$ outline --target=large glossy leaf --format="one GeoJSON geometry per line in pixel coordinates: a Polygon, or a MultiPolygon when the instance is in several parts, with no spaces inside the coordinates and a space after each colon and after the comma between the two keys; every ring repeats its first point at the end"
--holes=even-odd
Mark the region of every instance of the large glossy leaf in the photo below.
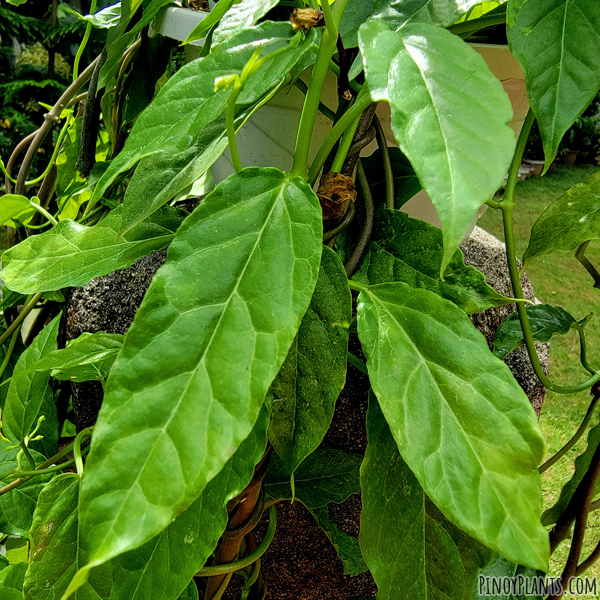
{"type": "Polygon", "coordinates": [[[311,510],[311,513],[334,547],[343,565],[343,571],[345,575],[356,576],[368,570],[361,551],[358,539],[348,534],[337,525],[330,520],[327,507],[311,510]]]}
{"type": "MultiPolygon", "coordinates": [[[[559,306],[541,304],[526,307],[532,334],[534,340],[545,343],[550,341],[554,334],[566,335],[573,328],[581,326],[572,316],[559,306]]],[[[512,313],[503,322],[498,329],[494,343],[494,353],[498,358],[503,359],[524,343],[523,334],[519,318],[516,313],[512,313]]]]}
{"type": "Polygon", "coordinates": [[[600,5],[596,2],[583,2],[575,0],[510,0],[507,15],[507,36],[511,51],[523,67],[530,105],[538,121],[543,143],[547,169],[555,157],[562,137],[573,123],[582,113],[597,93],[600,86],[600,64],[594,59],[600,52],[600,5]]]}
{"type": "Polygon", "coordinates": [[[377,212],[370,250],[363,261],[359,270],[353,278],[361,283],[374,284],[398,281],[409,284],[413,287],[427,289],[454,303],[467,313],[472,313],[484,310],[490,307],[510,303],[510,299],[499,294],[486,283],[484,275],[474,267],[465,265],[462,251],[457,249],[450,261],[444,274],[444,280],[439,279],[443,250],[442,234],[439,229],[424,222],[410,217],[402,212],[381,207],[377,212]]]}
{"type": "Polygon", "coordinates": [[[228,518],[226,505],[229,500],[242,492],[253,476],[255,467],[265,452],[267,440],[268,410],[264,406],[255,427],[221,471],[206,487],[199,497],[162,532],[155,538],[140,548],[124,554],[111,561],[114,583],[111,600],[145,600],[151,598],[160,598],[164,600],[175,600],[188,581],[205,563],[213,551],[227,524],[228,518]]]}
{"type": "Polygon", "coordinates": [[[219,45],[225,43],[237,33],[246,29],[254,25],[272,8],[278,3],[278,0],[245,0],[233,5],[227,12],[221,20],[213,35],[211,51],[219,45]]]}
{"type": "Polygon", "coordinates": [[[317,509],[325,507],[329,503],[340,503],[344,501],[351,495],[359,491],[359,471],[362,460],[360,455],[348,453],[340,450],[326,449],[319,449],[309,456],[300,466],[294,476],[294,490],[292,490],[289,476],[282,461],[277,457],[273,457],[265,482],[265,490],[269,496],[278,499],[290,499],[297,498],[309,509],[317,509]]]}
{"type": "Polygon", "coordinates": [[[110,273],[115,270],[129,267],[138,259],[166,246],[171,242],[182,220],[182,215],[178,210],[166,207],[152,215],[116,241],[122,213],[122,207],[118,207],[96,226],[88,227],[69,220],[63,221],[46,233],[30,237],[4,253],[2,259],[3,265],[2,276],[8,288],[27,294],[40,291],[48,291],[84,285],[93,278],[110,273]]]}
{"type": "Polygon", "coordinates": [[[283,460],[290,475],[297,469],[301,462],[319,446],[331,422],[337,398],[345,383],[347,363],[348,341],[348,328],[352,315],[351,297],[343,264],[333,250],[325,247],[322,255],[319,276],[313,297],[288,355],[270,390],[273,402],[269,438],[275,450],[283,460]]]}
{"type": "MultiPolygon", "coordinates": [[[[399,208],[422,189],[421,184],[412,166],[406,157],[399,148],[388,148],[392,170],[394,176],[395,208],[399,208]]],[[[378,149],[370,156],[361,160],[368,180],[375,203],[385,203],[386,197],[386,192],[385,173],[381,153],[378,149]]]]}
{"type": "MultiPolygon", "coordinates": [[[[497,600],[542,600],[542,596],[551,595],[557,592],[557,587],[544,589],[542,583],[547,581],[551,584],[552,578],[546,578],[543,572],[517,565],[508,561],[497,554],[485,568],[480,571],[473,595],[471,600],[482,600],[486,599],[497,600]],[[502,584],[510,578],[514,582],[514,586],[504,589],[502,584]]],[[[554,585],[559,582],[559,578],[554,578],[554,585]]]]}
{"type": "Polygon", "coordinates": [[[546,570],[549,553],[548,535],[540,522],[542,500],[538,467],[544,455],[544,445],[531,403],[505,364],[491,354],[485,340],[462,311],[453,304],[426,290],[412,288],[401,282],[373,286],[360,292],[358,303],[358,332],[366,357],[371,384],[402,456],[426,493],[449,520],[473,537],[513,561],[546,570]]]}
{"type": "Polygon", "coordinates": [[[124,336],[119,334],[100,333],[84,333],[74,340],[68,342],[66,348],[53,351],[40,360],[33,368],[37,371],[51,371],[51,376],[59,380],[68,380],[76,382],[99,380],[106,378],[123,344],[124,336]]]}
{"type": "MultiPolygon", "coordinates": [[[[565,484],[561,490],[560,497],[553,506],[545,511],[542,516],[542,523],[547,526],[555,524],[567,507],[577,488],[583,478],[589,467],[593,456],[600,442],[600,425],[597,425],[589,430],[586,450],[581,453],[575,460],[575,470],[570,480],[565,484]]],[[[597,483],[594,495],[599,491],[600,485],[597,483]]]]}
{"type": "MultiPolygon", "coordinates": [[[[27,481],[16,488],[0,496],[0,530],[4,534],[22,537],[27,537],[31,524],[38,496],[44,487],[52,477],[51,475],[40,475],[27,481]]],[[[8,446],[13,445],[0,440],[0,472],[4,476],[0,481],[0,487],[4,487],[15,480],[14,476],[4,475],[18,467],[17,456],[20,449],[7,450],[8,446]]],[[[45,461],[45,457],[31,449],[32,456],[37,466],[45,461]]],[[[23,459],[21,467],[28,468],[27,461],[23,459]]]]}
{"type": "Polygon", "coordinates": [[[378,587],[378,600],[445,598],[470,600],[472,590],[478,571],[491,557],[491,552],[451,525],[435,508],[425,495],[421,486],[400,455],[395,441],[375,398],[371,395],[367,419],[368,445],[361,471],[362,507],[360,533],[360,545],[367,564],[378,587]]]}
{"type": "Polygon", "coordinates": [[[273,169],[248,168],[222,182],[183,223],[170,247],[166,264],[158,271],[142,303],[106,385],[106,394],[95,431],[83,481],[81,515],[85,546],[90,552],[90,566],[139,546],[158,534],[175,516],[188,507],[251,432],[268,389],[285,358],[312,296],[320,264],[322,226],[318,198],[303,180],[273,169]]]}
{"type": "Polygon", "coordinates": [[[514,133],[508,126],[512,113],[510,102],[499,81],[490,71],[481,56],[461,39],[447,31],[428,24],[408,24],[397,33],[390,29],[382,19],[374,19],[361,26],[359,34],[361,52],[365,61],[366,77],[373,99],[389,101],[392,115],[392,129],[400,147],[410,161],[436,208],[443,226],[444,252],[442,270],[446,267],[481,205],[491,198],[504,179],[515,145],[514,133]]]}
{"type": "Polygon", "coordinates": [[[577,249],[579,245],[586,241],[600,238],[600,173],[596,173],[584,182],[574,186],[545,209],[532,228],[529,244],[522,258],[526,266],[534,257],[555,252],[568,252],[577,249]]]}
{"type": "MultiPolygon", "coordinates": [[[[60,598],[77,569],[78,564],[83,562],[78,541],[78,511],[80,487],[80,478],[77,474],[66,473],[58,476],[43,490],[39,497],[30,532],[31,545],[29,567],[25,578],[24,591],[25,600],[55,600],[60,598]]],[[[93,571],[87,582],[73,596],[74,600],[106,600],[110,597],[112,579],[110,566],[105,565],[93,571]]]]}
{"type": "Polygon", "coordinates": [[[203,174],[226,148],[225,123],[222,117],[233,87],[214,86],[220,78],[241,75],[243,69],[259,45],[264,48],[263,55],[288,46],[289,51],[279,55],[259,69],[248,81],[238,100],[238,126],[271,90],[278,86],[300,58],[309,48],[313,35],[300,44],[302,34],[294,33],[289,23],[276,23],[268,22],[237,34],[229,44],[223,44],[219,51],[185,65],[166,83],[149,107],[139,116],[124,147],[96,186],[90,204],[96,203],[121,174],[127,172],[141,161],[142,174],[136,173],[127,190],[124,203],[123,232],[127,230],[165,203],[203,174]],[[159,174],[147,182],[148,174],[157,169],[159,174]]]}
{"type": "Polygon", "coordinates": [[[61,314],[59,315],[39,333],[31,344],[21,355],[14,369],[7,396],[2,418],[2,424],[5,435],[12,441],[19,443],[32,431],[37,421],[48,385],[50,374],[49,370],[44,372],[31,372],[35,364],[51,352],[57,349],[57,337],[61,314]]]}

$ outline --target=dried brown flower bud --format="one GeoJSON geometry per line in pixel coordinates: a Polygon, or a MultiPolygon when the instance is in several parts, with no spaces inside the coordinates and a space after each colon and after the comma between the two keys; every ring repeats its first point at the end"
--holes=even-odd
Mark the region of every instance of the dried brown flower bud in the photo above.
{"type": "Polygon", "coordinates": [[[317,27],[324,26],[323,11],[310,8],[298,9],[300,8],[295,8],[290,18],[294,30],[297,31],[301,30],[308,32],[313,27],[317,27]]]}
{"type": "Polygon", "coordinates": [[[336,219],[344,215],[350,203],[355,201],[356,197],[356,190],[352,178],[335,172],[328,172],[321,180],[317,194],[320,201],[323,213],[323,220],[336,219]]]}
{"type": "Polygon", "coordinates": [[[345,101],[350,101],[352,98],[352,93],[350,89],[346,89],[342,94],[343,99],[347,100],[345,101]]]}

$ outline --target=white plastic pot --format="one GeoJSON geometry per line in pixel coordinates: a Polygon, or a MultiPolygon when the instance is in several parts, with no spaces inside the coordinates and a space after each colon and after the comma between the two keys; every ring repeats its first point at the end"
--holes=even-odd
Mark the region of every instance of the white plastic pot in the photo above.
{"type": "MultiPolygon", "coordinates": [[[[241,160],[244,166],[273,166],[288,172],[293,164],[293,155],[304,96],[295,86],[281,92],[252,116],[236,136],[241,160]]],[[[523,72],[518,62],[511,54],[507,46],[473,45],[474,49],[482,55],[492,72],[501,82],[513,105],[513,119],[510,124],[517,136],[519,133],[529,107],[527,99],[523,72]]],[[[153,25],[156,32],[182,42],[193,29],[208,13],[170,6],[159,15],[153,25]]],[[[441,228],[440,221],[434,206],[425,192],[421,191],[403,205],[402,210],[412,216],[441,228]]],[[[309,160],[313,159],[331,128],[331,122],[318,112],[310,150],[309,160]]],[[[211,167],[216,183],[220,182],[235,172],[230,159],[229,150],[211,167]]],[[[380,102],[377,109],[377,114],[381,122],[390,146],[397,146],[390,125],[390,109],[388,103],[380,102]]],[[[327,77],[323,93],[323,102],[334,109],[337,105],[337,78],[330,72],[327,77]]],[[[186,60],[192,60],[198,56],[200,41],[195,45],[186,45],[186,60]]],[[[361,151],[361,156],[369,156],[378,148],[375,141],[361,151]]],[[[307,69],[301,77],[305,83],[309,83],[311,70],[307,69]]],[[[476,223],[476,217],[466,236],[470,234],[476,223]]]]}

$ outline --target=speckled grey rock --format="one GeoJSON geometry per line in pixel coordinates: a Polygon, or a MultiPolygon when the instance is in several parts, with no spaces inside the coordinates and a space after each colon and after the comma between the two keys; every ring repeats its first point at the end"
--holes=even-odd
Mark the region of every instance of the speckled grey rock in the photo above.
{"type": "MultiPolygon", "coordinates": [[[[499,293],[508,296],[512,296],[512,289],[505,254],[505,245],[492,235],[477,226],[469,238],[462,243],[461,248],[465,256],[465,263],[474,266],[484,273],[487,283],[499,293]]],[[[528,396],[539,417],[545,395],[545,389],[534,372],[524,347],[521,347],[504,359],[514,376],[528,396]]],[[[494,307],[482,312],[471,315],[471,319],[475,326],[486,338],[488,345],[492,348],[496,333],[500,325],[509,314],[516,311],[516,304],[512,304],[499,307],[494,307]]],[[[549,374],[549,344],[536,343],[539,358],[545,372],[549,374]]],[[[525,298],[535,301],[534,289],[526,275],[521,275],[521,283],[525,298]]]]}

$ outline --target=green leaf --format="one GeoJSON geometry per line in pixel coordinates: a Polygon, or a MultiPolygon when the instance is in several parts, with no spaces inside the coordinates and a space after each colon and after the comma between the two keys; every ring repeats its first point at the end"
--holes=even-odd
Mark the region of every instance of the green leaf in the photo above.
{"type": "Polygon", "coordinates": [[[82,15],[65,3],[59,4],[59,9],[78,18],[79,20],[91,23],[93,27],[100,29],[108,29],[117,26],[121,17],[121,1],[100,10],[93,14],[82,15]]]}
{"type": "MultiPolygon", "coordinates": [[[[398,209],[422,189],[421,184],[409,161],[399,148],[388,148],[394,177],[395,207],[398,209]]],[[[376,150],[371,156],[361,159],[372,193],[375,202],[385,203],[386,195],[385,173],[380,150],[376,150]]]]}
{"type": "Polygon", "coordinates": [[[542,2],[534,0],[509,0],[507,17],[507,36],[511,52],[523,66],[530,105],[538,121],[543,144],[547,169],[555,158],[559,144],[565,133],[595,97],[600,87],[600,66],[594,57],[600,54],[600,5],[595,2],[580,2],[573,0],[546,0],[542,2]]]}
{"type": "Polygon", "coordinates": [[[242,492],[253,477],[255,467],[264,454],[267,442],[268,411],[264,405],[254,428],[222,470],[206,487],[199,497],[162,532],[155,538],[140,548],[121,555],[111,561],[114,582],[111,600],[144,600],[156,598],[163,600],[175,600],[190,578],[203,566],[214,550],[228,522],[227,502],[242,492]]]}
{"type": "Polygon", "coordinates": [[[27,567],[27,562],[8,566],[0,571],[0,597],[4,600],[23,600],[23,583],[27,567]]]}
{"type": "MultiPolygon", "coordinates": [[[[16,488],[0,496],[0,530],[3,534],[23,537],[27,537],[31,524],[38,496],[53,475],[41,475],[28,480],[16,488]]],[[[18,467],[17,458],[20,449],[5,450],[10,444],[0,440],[0,471],[3,475],[0,483],[1,488],[16,480],[13,475],[4,475],[18,467]]],[[[30,450],[37,467],[47,459],[34,450],[30,450]]],[[[29,468],[26,459],[22,459],[23,468],[29,468]]]]}
{"type": "Polygon", "coordinates": [[[447,31],[429,24],[412,24],[402,27],[398,33],[389,29],[382,19],[374,19],[361,26],[359,34],[361,51],[366,64],[366,79],[374,100],[384,100],[390,103],[392,129],[400,147],[411,163],[435,206],[443,226],[444,252],[442,272],[446,267],[481,205],[491,198],[503,181],[515,147],[514,132],[507,126],[512,116],[511,104],[499,81],[490,71],[482,57],[462,40],[447,31]]]}
{"type": "Polygon", "coordinates": [[[212,9],[198,24],[192,31],[185,40],[182,45],[185,45],[195,41],[202,40],[207,35],[211,28],[217,24],[234,3],[240,3],[242,0],[220,0],[212,9]]]}
{"type": "Polygon", "coordinates": [[[102,222],[90,227],[65,219],[48,232],[28,238],[4,253],[2,276],[8,288],[26,294],[42,291],[51,291],[84,285],[93,278],[110,273],[115,270],[129,267],[138,259],[166,246],[173,240],[175,233],[182,221],[181,214],[178,210],[166,207],[155,213],[115,242],[121,220],[122,208],[117,206],[102,222]]]}
{"type": "MultiPolygon", "coordinates": [[[[575,459],[575,470],[570,480],[565,484],[561,490],[560,496],[556,503],[550,508],[545,511],[542,516],[542,523],[546,526],[552,525],[556,523],[567,507],[577,488],[588,469],[594,454],[600,442],[600,424],[589,430],[586,450],[575,459]]],[[[594,497],[600,489],[600,485],[597,484],[594,493],[594,497]]]]}
{"type": "Polygon", "coordinates": [[[471,536],[511,560],[535,568],[546,569],[549,555],[548,535],[540,523],[542,500],[538,467],[544,455],[544,445],[534,411],[527,397],[504,363],[492,355],[483,336],[476,330],[467,316],[455,305],[426,290],[412,288],[402,283],[387,283],[363,289],[358,298],[358,331],[365,355],[371,384],[403,458],[427,494],[448,519],[471,536]]]}
{"type": "MultiPolygon", "coordinates": [[[[137,21],[134,26],[127,31],[118,27],[111,30],[116,33],[114,41],[108,45],[108,53],[106,61],[100,71],[98,83],[98,89],[104,88],[111,79],[117,74],[121,60],[125,51],[130,45],[134,43],[140,32],[152,22],[162,7],[170,4],[173,0],[151,0],[144,8],[142,15],[137,21]]],[[[118,25],[125,25],[133,17],[134,9],[128,16],[127,21],[122,17],[118,25]]],[[[140,2],[138,2],[135,8],[139,7],[140,2]]]]}
{"type": "MultiPolygon", "coordinates": [[[[554,334],[566,335],[571,329],[580,327],[579,323],[561,307],[543,304],[526,307],[532,334],[534,340],[545,343],[550,341],[554,334]]],[[[494,353],[498,358],[503,359],[524,343],[520,321],[517,313],[511,313],[503,322],[498,329],[494,343],[494,353]]]]}
{"type": "Polygon", "coordinates": [[[334,523],[330,522],[327,507],[310,511],[331,542],[335,549],[343,565],[343,575],[356,576],[368,570],[362,554],[358,540],[345,532],[334,523]]]}
{"type": "Polygon", "coordinates": [[[5,435],[12,441],[19,443],[32,431],[38,418],[48,385],[50,375],[49,371],[43,372],[32,372],[32,368],[41,359],[57,348],[57,337],[61,315],[59,315],[39,333],[31,344],[21,355],[14,369],[7,396],[3,414],[2,424],[5,435]]]}
{"type": "MultiPolygon", "coordinates": [[[[5,402],[8,391],[9,384],[6,383],[8,379],[12,378],[12,374],[20,355],[25,349],[21,336],[18,335],[15,347],[4,372],[0,378],[0,410],[4,409],[5,402]]],[[[17,304],[25,304],[25,297],[12,292],[5,287],[2,290],[3,302],[9,300],[9,296],[14,295],[18,300],[17,304]]],[[[4,360],[8,347],[6,343],[0,346],[0,365],[4,360]]],[[[0,334],[4,334],[6,327],[0,326],[0,334]]]]}
{"type": "Polygon", "coordinates": [[[6,225],[14,227],[18,224],[26,224],[36,212],[32,207],[28,199],[24,196],[13,194],[4,194],[0,199],[0,225],[6,225]]]}
{"type": "Polygon", "coordinates": [[[211,51],[221,44],[228,42],[234,35],[256,24],[272,8],[277,5],[279,0],[245,0],[242,2],[234,3],[221,20],[213,35],[213,39],[211,51]]]}
{"type": "Polygon", "coordinates": [[[192,579],[182,594],[180,595],[179,600],[198,600],[199,596],[198,588],[194,580],[192,579]]]}
{"type": "Polygon", "coordinates": [[[358,33],[359,27],[373,14],[373,0],[349,0],[342,16],[339,28],[339,33],[342,38],[343,45],[346,49],[358,47],[358,33]]]}
{"type": "Polygon", "coordinates": [[[412,287],[427,289],[454,303],[467,313],[472,313],[484,310],[492,306],[499,306],[510,303],[510,299],[499,294],[486,283],[484,275],[476,268],[465,265],[462,251],[457,249],[450,261],[444,274],[444,280],[440,280],[440,270],[443,252],[442,232],[437,228],[417,219],[412,219],[405,213],[380,207],[376,213],[375,226],[369,251],[353,279],[366,284],[377,284],[397,281],[406,283],[412,287]]]}
{"type": "Polygon", "coordinates": [[[27,539],[15,537],[9,537],[4,541],[4,546],[6,553],[6,557],[10,564],[28,563],[28,559],[29,543],[27,539]]]}
{"type": "Polygon", "coordinates": [[[265,481],[265,491],[269,496],[279,499],[298,499],[310,510],[322,508],[331,502],[338,503],[344,502],[349,496],[359,491],[359,469],[363,458],[359,455],[331,449],[319,449],[305,459],[294,475],[294,482],[295,488],[292,493],[290,478],[280,457],[273,456],[265,481]]]}
{"type": "MultiPolygon", "coordinates": [[[[549,588],[546,592],[541,590],[539,583],[546,580],[544,572],[517,565],[508,561],[497,554],[487,567],[480,571],[472,600],[542,600],[542,595],[555,593],[549,588]],[[514,580],[518,587],[514,590],[517,594],[501,592],[497,594],[499,584],[503,583],[506,577],[514,580]]],[[[554,582],[559,583],[556,577],[554,582]]]]}
{"type": "Polygon", "coordinates": [[[290,475],[295,471],[305,458],[319,446],[331,423],[337,398],[344,386],[346,378],[348,343],[348,328],[352,315],[351,297],[343,264],[333,250],[325,247],[322,254],[319,278],[309,307],[301,323],[300,328],[284,363],[270,390],[273,402],[269,438],[275,450],[283,460],[290,475]]]}
{"type": "Polygon", "coordinates": [[[38,416],[44,415],[44,419],[39,428],[35,437],[42,436],[41,440],[34,441],[30,442],[29,447],[39,452],[46,457],[54,456],[58,452],[59,430],[58,418],[56,405],[52,388],[48,386],[45,391],[39,411],[38,416]]]}
{"type": "Polygon", "coordinates": [[[563,195],[549,205],[535,223],[532,228],[529,244],[522,258],[525,266],[535,257],[556,252],[569,252],[577,249],[583,242],[600,238],[600,173],[596,173],[584,182],[574,186],[563,195]]]}
{"type": "Polygon", "coordinates": [[[105,397],[94,435],[83,481],[81,515],[85,546],[90,552],[90,566],[98,565],[151,539],[192,502],[221,469],[253,427],[270,384],[281,367],[312,296],[320,264],[322,227],[320,204],[315,194],[301,178],[289,176],[275,169],[248,168],[222,182],[183,223],[169,249],[167,262],[156,274],[131,327],[122,350],[107,381],[105,397]]]}
{"type": "MultiPolygon", "coordinates": [[[[62,596],[68,583],[84,560],[78,542],[78,512],[80,488],[80,478],[77,474],[66,473],[58,476],[43,490],[39,497],[30,532],[31,545],[30,562],[25,579],[24,590],[25,600],[54,600],[62,596]]],[[[111,595],[111,587],[112,579],[110,566],[105,565],[92,572],[90,578],[77,592],[72,600],[93,600],[108,599],[111,595]]]]}
{"type": "Polygon", "coordinates": [[[53,351],[40,360],[34,367],[34,371],[52,371],[52,377],[59,380],[68,380],[79,382],[96,380],[100,381],[106,378],[123,344],[124,335],[100,333],[83,333],[77,338],[68,342],[66,348],[53,351]]]}
{"type": "Polygon", "coordinates": [[[436,598],[469,599],[478,571],[491,558],[491,552],[451,525],[427,498],[417,480],[401,456],[376,399],[371,394],[367,419],[368,445],[361,471],[362,507],[360,534],[360,545],[367,564],[378,587],[378,600],[395,600],[419,598],[436,598]]]}
{"type": "Polygon", "coordinates": [[[120,175],[127,172],[140,163],[129,185],[125,196],[122,232],[126,231],[171,199],[203,174],[222,153],[227,144],[224,113],[233,86],[216,88],[215,83],[220,78],[241,73],[258,46],[262,46],[265,54],[285,47],[290,50],[269,61],[249,78],[238,100],[236,128],[240,127],[271,91],[279,85],[303,54],[309,50],[314,36],[307,36],[303,43],[299,44],[302,34],[295,34],[289,23],[276,23],[268,22],[240,33],[214,53],[185,65],[167,82],[147,109],[139,116],[123,148],[98,183],[90,201],[90,206],[95,204],[120,175]]]}

